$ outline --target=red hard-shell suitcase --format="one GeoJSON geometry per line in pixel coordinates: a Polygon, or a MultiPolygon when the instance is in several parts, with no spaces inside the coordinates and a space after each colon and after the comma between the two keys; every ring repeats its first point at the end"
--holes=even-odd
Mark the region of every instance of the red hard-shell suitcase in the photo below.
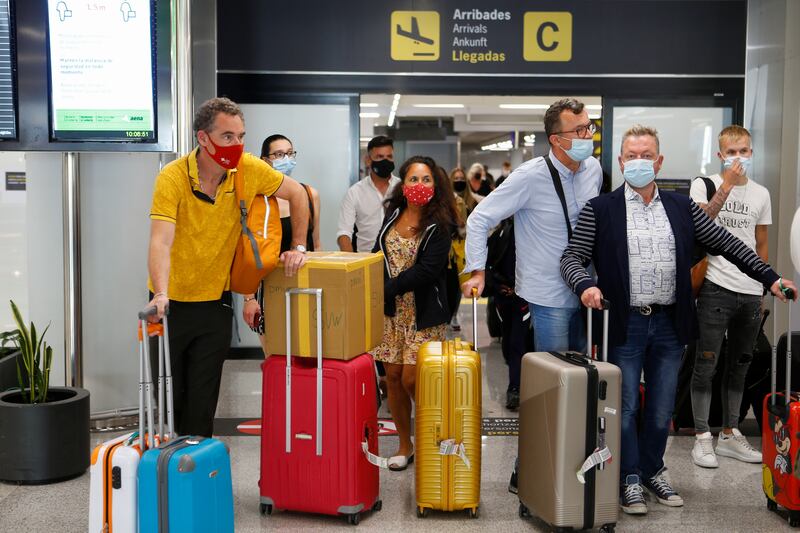
{"type": "MultiPolygon", "coordinates": [[[[785,392],[776,392],[777,383],[777,326],[774,326],[774,344],[772,354],[771,393],[764,398],[762,425],[762,459],[763,489],[767,498],[767,505],[770,510],[777,511],[779,506],[787,509],[789,525],[793,527],[800,525],[800,442],[800,396],[797,392],[791,393],[791,372],[786,372],[785,392]]],[[[791,334],[787,335],[786,368],[791,369],[792,352],[791,347],[791,334]]],[[[789,323],[791,329],[791,300],[788,305],[789,323]]],[[[792,298],[788,291],[787,297],[792,298]]]]}
{"type": "MultiPolygon", "coordinates": [[[[380,509],[378,468],[367,460],[366,451],[378,454],[376,384],[373,359],[367,353],[348,361],[324,359],[319,352],[317,359],[293,357],[287,369],[287,356],[272,355],[262,364],[263,390],[260,493],[262,514],[271,514],[272,508],[333,515],[346,515],[351,524],[357,524],[363,511],[380,509]]],[[[316,296],[317,309],[321,309],[322,289],[288,289],[286,295],[287,330],[290,323],[290,295],[316,296]]],[[[321,327],[317,323],[317,346],[321,346],[321,327]]],[[[287,331],[287,344],[292,339],[287,331]]],[[[287,353],[291,353],[291,346],[287,346],[287,353]]]]}

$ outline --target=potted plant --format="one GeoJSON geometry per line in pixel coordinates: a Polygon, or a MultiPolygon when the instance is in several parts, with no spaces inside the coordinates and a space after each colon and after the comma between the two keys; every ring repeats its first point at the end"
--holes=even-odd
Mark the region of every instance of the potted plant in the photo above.
{"type": "Polygon", "coordinates": [[[81,475],[88,468],[90,455],[89,424],[89,392],[80,388],[49,386],[53,349],[43,340],[47,328],[39,335],[33,323],[27,326],[13,300],[11,306],[17,329],[9,337],[20,353],[17,362],[17,373],[18,387],[12,390],[0,392],[0,480],[28,484],[58,481],[81,475]]]}

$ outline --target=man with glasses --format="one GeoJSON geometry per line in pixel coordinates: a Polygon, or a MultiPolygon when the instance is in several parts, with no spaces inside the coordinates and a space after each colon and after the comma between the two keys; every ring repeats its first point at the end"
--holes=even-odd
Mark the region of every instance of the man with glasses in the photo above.
{"type": "Polygon", "coordinates": [[[272,195],[287,200],[297,217],[293,221],[291,234],[294,248],[282,254],[286,275],[294,275],[306,260],[301,247],[305,242],[309,210],[305,193],[299,184],[253,155],[243,152],[245,130],[243,113],[238,105],[226,98],[212,98],[201,105],[195,114],[193,126],[198,148],[165,166],[156,178],[150,215],[151,225],[148,265],[152,298],[149,304],[158,310],[151,320],[161,319],[169,308],[170,344],[176,430],[179,435],[211,436],[224,361],[230,347],[233,311],[231,307],[230,272],[236,246],[242,232],[234,185],[234,172],[244,176],[244,197],[250,203],[256,195],[272,195]]]}
{"type": "Polygon", "coordinates": [[[350,187],[341,203],[337,235],[337,242],[341,251],[358,251],[367,252],[371,251],[375,243],[383,221],[384,213],[383,201],[401,180],[392,173],[395,167],[393,159],[393,142],[391,138],[380,135],[369,140],[367,150],[369,175],[350,187]]]}
{"type": "Polygon", "coordinates": [[[781,279],[752,249],[709,218],[705,212],[686,195],[658,190],[655,180],[663,162],[656,130],[636,125],[623,134],[619,162],[626,183],[611,193],[590,200],[581,211],[574,234],[560,262],[562,277],[587,307],[600,309],[602,297],[611,301],[609,332],[609,361],[621,368],[622,382],[620,506],[627,514],[646,514],[648,510],[644,497],[644,488],[648,489],[659,503],[672,507],[682,507],[683,499],[665,478],[664,456],[673,411],[679,370],[685,345],[693,341],[696,333],[695,307],[691,289],[691,255],[695,243],[733,263],[738,269],[784,301],[784,289],[796,289],[791,281],[781,279]],[[637,428],[642,370],[646,385],[642,428],[637,428]],[[597,273],[596,283],[585,268],[591,261],[597,273]]]}
{"type": "MultiPolygon", "coordinates": [[[[594,128],[583,103],[573,98],[566,98],[553,103],[544,114],[544,125],[550,148],[548,156],[535,158],[522,164],[473,210],[467,222],[466,255],[465,272],[471,272],[471,278],[462,285],[464,295],[470,296],[474,287],[481,295],[485,284],[485,268],[487,257],[487,238],[491,230],[507,217],[514,216],[516,255],[516,269],[515,292],[529,303],[533,321],[535,350],[540,351],[584,350],[585,340],[578,299],[568,288],[559,274],[559,261],[583,206],[599,194],[602,183],[602,172],[599,162],[592,157],[594,128]]],[[[516,467],[508,489],[517,493],[516,467]]]]}

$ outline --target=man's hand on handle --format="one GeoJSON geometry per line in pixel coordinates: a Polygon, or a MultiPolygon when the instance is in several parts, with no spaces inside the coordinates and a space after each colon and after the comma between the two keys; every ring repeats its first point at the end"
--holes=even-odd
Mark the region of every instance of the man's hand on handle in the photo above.
{"type": "Polygon", "coordinates": [[[584,306],[595,309],[603,309],[603,297],[602,293],[598,287],[590,287],[583,292],[580,299],[584,306]]]}
{"type": "Polygon", "coordinates": [[[782,301],[786,302],[788,298],[789,298],[796,302],[798,295],[798,290],[796,286],[792,281],[781,278],[772,285],[771,292],[782,301]]]}
{"type": "Polygon", "coordinates": [[[155,308],[156,312],[148,316],[148,321],[152,323],[157,323],[163,318],[167,311],[169,306],[169,300],[166,294],[162,292],[157,292],[145,308],[155,308]]]}
{"type": "Polygon", "coordinates": [[[289,250],[280,254],[280,260],[284,263],[285,273],[286,277],[293,277],[306,262],[306,257],[305,253],[295,250],[289,250]]]}
{"type": "Polygon", "coordinates": [[[470,278],[461,285],[463,295],[469,298],[478,297],[482,294],[485,287],[485,271],[473,271],[470,278]],[[472,290],[476,290],[475,294],[472,290]]]}

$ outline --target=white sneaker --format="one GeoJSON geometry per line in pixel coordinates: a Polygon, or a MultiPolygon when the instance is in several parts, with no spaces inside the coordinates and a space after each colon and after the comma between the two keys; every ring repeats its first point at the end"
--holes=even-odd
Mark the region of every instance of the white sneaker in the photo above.
{"type": "Polygon", "coordinates": [[[718,441],[716,448],[716,453],[721,456],[732,458],[749,463],[762,463],[762,453],[751,446],[747,440],[737,428],[733,428],[733,435],[727,435],[721,432],[718,441]]]}
{"type": "Polygon", "coordinates": [[[691,453],[694,464],[706,468],[716,468],[719,466],[713,447],[713,438],[710,432],[706,432],[695,436],[697,437],[691,453]]]}

